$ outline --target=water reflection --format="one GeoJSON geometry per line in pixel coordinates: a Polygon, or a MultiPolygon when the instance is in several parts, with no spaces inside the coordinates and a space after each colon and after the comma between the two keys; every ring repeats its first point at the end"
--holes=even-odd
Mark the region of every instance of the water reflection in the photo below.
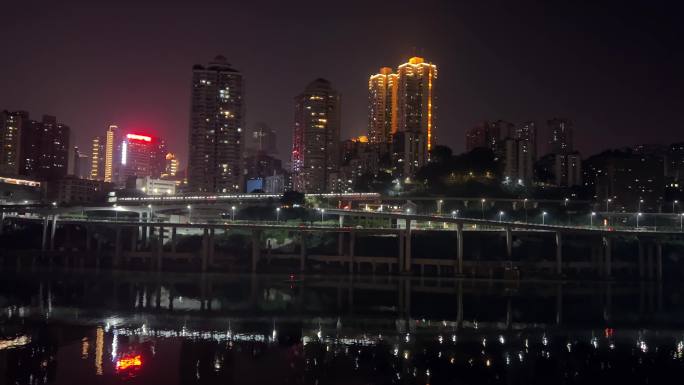
{"type": "Polygon", "coordinates": [[[393,278],[242,276],[215,275],[81,274],[52,272],[48,274],[4,275],[0,283],[0,384],[142,383],[147,384],[326,384],[434,384],[663,383],[684,374],[684,320],[681,316],[681,288],[642,284],[570,283],[521,283],[393,278]]]}

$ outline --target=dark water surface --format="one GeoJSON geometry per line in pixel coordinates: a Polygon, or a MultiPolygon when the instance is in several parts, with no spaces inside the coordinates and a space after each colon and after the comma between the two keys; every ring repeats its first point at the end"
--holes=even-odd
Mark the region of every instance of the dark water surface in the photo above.
{"type": "Polygon", "coordinates": [[[124,272],[53,271],[0,273],[0,384],[489,384],[659,384],[680,382],[684,371],[684,289],[648,283],[515,282],[379,277],[268,276],[124,272]]]}

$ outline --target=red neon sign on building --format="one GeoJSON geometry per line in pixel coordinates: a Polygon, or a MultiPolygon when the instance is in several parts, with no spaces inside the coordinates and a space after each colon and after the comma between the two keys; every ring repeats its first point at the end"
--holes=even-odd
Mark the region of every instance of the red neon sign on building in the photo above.
{"type": "Polygon", "coordinates": [[[138,134],[127,134],[127,138],[130,139],[143,141],[147,142],[151,142],[152,140],[152,138],[150,136],[138,134]]]}

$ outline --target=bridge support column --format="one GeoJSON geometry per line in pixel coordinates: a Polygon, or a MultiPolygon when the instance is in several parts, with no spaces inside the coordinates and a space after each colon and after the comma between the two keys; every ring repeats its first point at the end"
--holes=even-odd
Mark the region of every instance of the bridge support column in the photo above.
{"type": "Polygon", "coordinates": [[[171,253],[174,254],[176,253],[176,239],[177,227],[173,226],[171,230],[171,241],[170,239],[171,245],[171,253]]]}
{"type": "Polygon", "coordinates": [[[512,257],[512,231],[510,227],[511,226],[506,226],[505,228],[506,244],[506,248],[508,258],[512,257]]]}
{"type": "Polygon", "coordinates": [[[456,273],[459,275],[463,275],[463,248],[464,240],[463,223],[456,223],[457,243],[457,258],[456,273]]]}
{"type": "Polygon", "coordinates": [[[208,264],[209,244],[209,234],[208,236],[209,231],[208,228],[204,228],[203,230],[202,245],[201,266],[201,270],[202,272],[206,272],[208,264]]]}
{"type": "Polygon", "coordinates": [[[412,250],[411,243],[412,239],[411,226],[411,220],[407,220],[407,226],[405,238],[405,244],[404,267],[404,273],[409,274],[411,273],[412,263],[412,250]]]}
{"type": "Polygon", "coordinates": [[[641,239],[637,239],[638,247],[638,272],[639,278],[643,280],[645,278],[645,274],[644,267],[645,269],[644,252],[644,243],[641,239]]]}
{"type": "Polygon", "coordinates": [[[157,260],[156,267],[158,271],[161,271],[163,266],[163,257],[164,235],[164,227],[159,226],[159,229],[157,243],[157,260]]]}
{"type": "Polygon", "coordinates": [[[354,231],[349,232],[349,272],[350,274],[354,272],[355,254],[355,240],[356,236],[354,231]]]}
{"type": "Polygon", "coordinates": [[[403,271],[404,261],[405,255],[404,242],[405,244],[404,235],[404,231],[400,230],[399,230],[397,234],[398,242],[398,254],[399,252],[398,261],[398,265],[397,272],[400,273],[403,271]]]}
{"type": "Polygon", "coordinates": [[[46,251],[47,247],[48,226],[49,220],[47,216],[45,216],[43,220],[42,241],[41,247],[41,251],[46,251]]]}
{"type": "Polygon", "coordinates": [[[649,243],[647,247],[647,276],[649,280],[653,280],[654,278],[654,255],[653,245],[649,243]]]}
{"type": "Polygon", "coordinates": [[[605,278],[610,278],[612,275],[612,245],[610,237],[605,236],[603,237],[604,249],[605,267],[604,274],[605,278]]]}
{"type": "Polygon", "coordinates": [[[300,234],[300,272],[304,272],[306,269],[306,252],[307,254],[306,245],[306,233],[302,232],[300,234]]]}
{"type": "MultiPolygon", "coordinates": [[[[114,267],[119,267],[121,258],[122,245],[121,236],[122,228],[119,226],[116,227],[115,238],[115,252],[114,256],[113,263],[112,263],[114,267]]],[[[96,265],[100,265],[99,264],[100,255],[96,255],[96,265]]]]}
{"type": "Polygon", "coordinates": [[[50,250],[53,251],[55,250],[55,237],[57,226],[58,220],[58,216],[57,214],[53,215],[51,230],[50,241],[50,250]]]}
{"type": "Polygon", "coordinates": [[[215,230],[216,229],[212,228],[209,230],[208,249],[208,266],[210,267],[214,266],[215,262],[215,230]]]}
{"type": "Polygon", "coordinates": [[[260,239],[261,241],[261,231],[257,230],[252,230],[252,237],[251,242],[252,246],[251,255],[251,260],[252,264],[251,269],[252,273],[256,273],[258,264],[260,258],[261,246],[260,239]]]}
{"type": "Polygon", "coordinates": [[[655,245],[656,253],[656,278],[658,281],[662,281],[663,272],[662,261],[662,245],[661,241],[657,240],[655,245]]]}
{"type": "Polygon", "coordinates": [[[556,274],[561,276],[562,272],[562,236],[561,232],[556,232],[555,234],[556,252],[556,274]]]}
{"type": "Polygon", "coordinates": [[[86,252],[90,252],[91,248],[91,240],[92,236],[91,233],[92,231],[91,226],[87,225],[85,227],[85,250],[86,252]]]}
{"type": "Polygon", "coordinates": [[[345,233],[341,232],[339,233],[338,234],[338,239],[337,248],[338,246],[337,255],[339,256],[343,256],[344,254],[344,234],[345,233]]]}

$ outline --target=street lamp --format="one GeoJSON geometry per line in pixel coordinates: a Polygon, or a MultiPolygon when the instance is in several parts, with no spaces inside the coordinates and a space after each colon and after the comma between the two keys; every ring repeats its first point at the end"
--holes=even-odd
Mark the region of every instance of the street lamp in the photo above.
{"type": "Polygon", "coordinates": [[[639,211],[636,215],[636,227],[638,230],[639,226],[639,219],[642,215],[641,211],[640,213],[639,211]]]}
{"type": "Polygon", "coordinates": [[[276,221],[279,222],[279,215],[281,208],[279,207],[277,208],[276,209],[276,221]]]}
{"type": "Polygon", "coordinates": [[[233,206],[231,208],[231,220],[234,221],[235,219],[235,212],[236,208],[237,207],[233,206]]]}
{"type": "Polygon", "coordinates": [[[147,205],[148,211],[148,218],[151,222],[152,218],[152,205],[150,204],[147,205]]]}
{"type": "Polygon", "coordinates": [[[674,200],[672,204],[672,211],[674,214],[675,210],[675,205],[678,205],[678,200],[674,200]]]}
{"type": "Polygon", "coordinates": [[[499,213],[499,222],[502,222],[502,218],[504,214],[503,210],[502,212],[501,210],[499,213]]]}
{"type": "Polygon", "coordinates": [[[187,205],[188,213],[188,222],[191,222],[191,205],[187,205]]]}
{"type": "Polygon", "coordinates": [[[638,212],[641,212],[641,206],[644,201],[642,200],[644,199],[640,199],[638,203],[638,212]]]}
{"type": "Polygon", "coordinates": [[[443,200],[441,199],[437,201],[437,213],[440,214],[442,210],[442,208],[443,200]]]}
{"type": "Polygon", "coordinates": [[[323,224],[324,220],[324,217],[325,209],[321,209],[320,212],[321,210],[321,221],[323,224]]]}
{"type": "Polygon", "coordinates": [[[596,217],[596,212],[591,212],[590,217],[590,227],[593,227],[593,219],[595,215],[596,217]]]}
{"type": "Polygon", "coordinates": [[[567,209],[568,201],[569,203],[569,198],[565,198],[564,201],[564,205],[567,209]]]}
{"type": "Polygon", "coordinates": [[[484,204],[486,200],[484,199],[481,200],[481,206],[482,218],[484,221],[484,204]]]}
{"type": "Polygon", "coordinates": [[[453,219],[458,218],[459,210],[456,210],[452,211],[452,217],[453,219]]]}
{"type": "Polygon", "coordinates": [[[542,213],[542,223],[544,226],[545,222],[545,217],[547,214],[546,210],[545,212],[544,210],[542,213]]]}
{"type": "Polygon", "coordinates": [[[606,201],[606,212],[609,212],[609,205],[612,201],[612,199],[608,198],[606,201]]]}
{"type": "Polygon", "coordinates": [[[527,224],[528,220],[528,213],[526,208],[526,204],[528,200],[526,197],[523,201],[523,203],[525,214],[525,221],[527,224]]]}

